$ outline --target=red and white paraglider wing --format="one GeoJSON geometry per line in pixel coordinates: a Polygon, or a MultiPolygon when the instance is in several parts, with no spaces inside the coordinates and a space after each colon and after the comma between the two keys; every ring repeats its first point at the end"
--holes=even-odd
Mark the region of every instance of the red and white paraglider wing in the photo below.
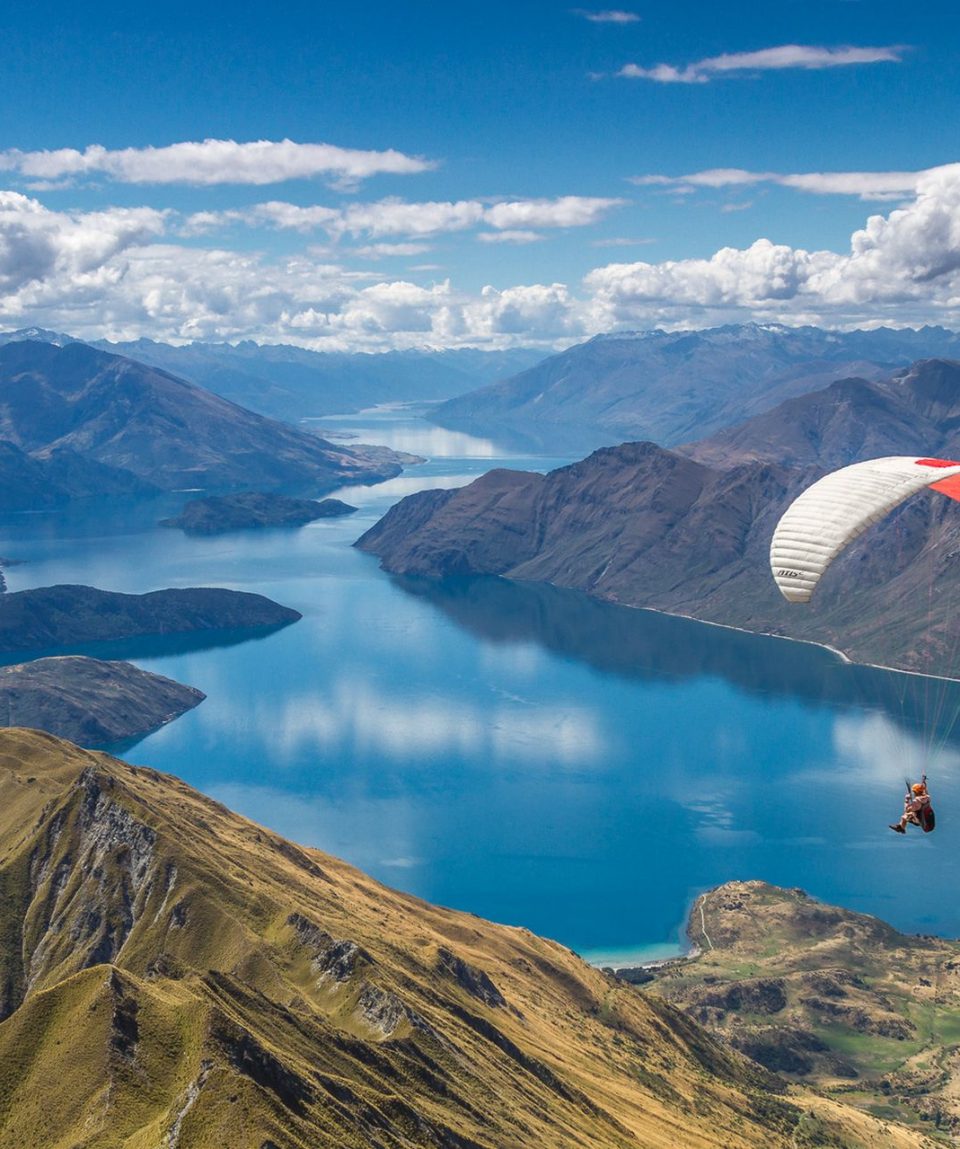
{"type": "Polygon", "coordinates": [[[784,597],[791,602],[808,602],[821,577],[830,564],[847,545],[909,497],[928,487],[960,501],[960,462],[927,458],[896,456],[875,459],[854,464],[824,476],[805,491],[790,505],[779,521],[771,542],[770,559],[773,576],[784,597]]]}

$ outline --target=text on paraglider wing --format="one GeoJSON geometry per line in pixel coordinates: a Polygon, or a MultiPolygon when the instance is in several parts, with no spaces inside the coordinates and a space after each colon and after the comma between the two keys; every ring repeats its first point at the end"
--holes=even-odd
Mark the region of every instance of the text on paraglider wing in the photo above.
{"type": "Polygon", "coordinates": [[[794,578],[801,578],[801,572],[795,570],[785,569],[779,569],[775,572],[777,577],[794,578]]]}

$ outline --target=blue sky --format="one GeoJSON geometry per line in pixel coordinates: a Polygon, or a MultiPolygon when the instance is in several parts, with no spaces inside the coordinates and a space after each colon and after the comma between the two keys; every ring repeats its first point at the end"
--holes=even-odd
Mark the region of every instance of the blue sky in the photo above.
{"type": "Polygon", "coordinates": [[[18,6],[8,13],[0,48],[0,327],[40,324],[87,336],[286,341],[336,349],[529,343],[557,347],[605,329],[696,326],[748,320],[842,326],[938,323],[960,327],[960,218],[958,18],[921,6],[854,0],[790,0],[776,5],[649,2],[614,9],[554,3],[403,3],[211,5],[201,0],[137,13],[127,4],[18,6]]]}

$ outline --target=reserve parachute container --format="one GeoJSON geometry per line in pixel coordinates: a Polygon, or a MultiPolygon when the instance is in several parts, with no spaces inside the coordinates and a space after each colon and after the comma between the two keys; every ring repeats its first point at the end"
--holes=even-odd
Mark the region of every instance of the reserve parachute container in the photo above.
{"type": "Polygon", "coordinates": [[[960,502],[960,462],[930,458],[895,456],[859,462],[826,475],[803,492],[787,509],[777,524],[771,543],[770,559],[773,576],[784,597],[790,602],[805,603],[810,600],[822,575],[846,546],[908,498],[926,488],[930,488],[960,502]]]}

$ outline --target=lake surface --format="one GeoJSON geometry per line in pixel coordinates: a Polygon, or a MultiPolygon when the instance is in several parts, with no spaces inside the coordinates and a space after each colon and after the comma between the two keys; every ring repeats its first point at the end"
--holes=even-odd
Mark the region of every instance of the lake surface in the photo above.
{"type": "Polygon", "coordinates": [[[440,586],[390,578],[350,544],[399,497],[426,488],[462,485],[495,465],[545,470],[568,460],[506,456],[494,443],[437,429],[401,408],[321,421],[323,428],[431,457],[388,484],[337,491],[358,513],[294,530],[245,532],[198,540],[154,524],[182,504],[180,496],[128,507],[11,517],[0,521],[0,553],[24,562],[6,570],[10,590],[69,581],[135,593],[167,586],[216,585],[257,591],[303,612],[303,621],[259,639],[240,634],[130,641],[87,650],[135,663],[202,689],[209,697],[197,709],[133,745],[113,749],[129,760],[172,772],[232,807],[294,839],[346,858],[389,884],[434,901],[552,936],[595,960],[629,960],[676,952],[688,909],[699,891],[732,878],[760,878],[882,917],[909,931],[960,935],[958,852],[960,741],[952,728],[960,709],[959,686],[851,666],[819,648],[601,604],[571,592],[486,578],[440,586]],[[939,824],[935,835],[899,837],[886,828],[900,813],[904,777],[929,768],[939,824]]]}

